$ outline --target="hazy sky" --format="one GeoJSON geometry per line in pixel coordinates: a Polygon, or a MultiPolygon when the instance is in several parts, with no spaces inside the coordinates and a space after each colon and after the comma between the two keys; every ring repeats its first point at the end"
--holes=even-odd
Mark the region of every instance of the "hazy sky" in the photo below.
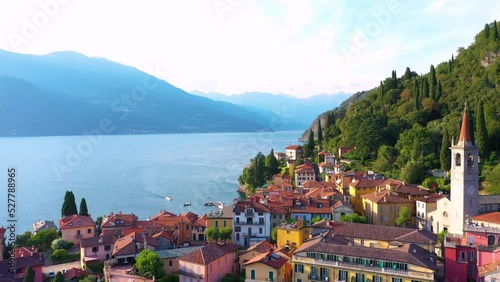
{"type": "Polygon", "coordinates": [[[187,91],[195,89],[230,94],[252,91],[290,94],[301,98],[321,93],[352,92],[370,89],[390,74],[394,68],[400,77],[407,66],[419,73],[428,72],[430,65],[448,60],[458,47],[465,47],[472,43],[475,34],[483,29],[485,23],[493,21],[500,13],[500,1],[460,1],[446,0],[424,1],[392,0],[387,1],[273,0],[146,0],[140,1],[118,0],[48,0],[32,1],[0,0],[0,48],[21,53],[43,54],[64,50],[73,50],[89,56],[103,57],[147,71],[187,91]]]}

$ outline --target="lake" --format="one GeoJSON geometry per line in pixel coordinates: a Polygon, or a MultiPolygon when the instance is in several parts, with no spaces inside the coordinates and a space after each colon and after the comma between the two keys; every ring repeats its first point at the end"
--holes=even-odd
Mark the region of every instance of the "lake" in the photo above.
{"type": "Polygon", "coordinates": [[[86,199],[89,212],[94,219],[112,212],[134,213],[141,219],[147,219],[164,209],[177,214],[192,210],[200,215],[215,208],[203,206],[204,202],[215,201],[230,203],[239,196],[237,192],[238,178],[243,168],[260,150],[266,156],[273,147],[275,152],[283,152],[286,145],[295,144],[303,131],[284,131],[278,132],[183,134],[85,136],[27,137],[0,138],[0,185],[4,185],[0,203],[0,225],[7,226],[7,169],[12,167],[16,168],[16,203],[17,235],[32,229],[31,224],[40,219],[53,220],[57,224],[60,217],[64,195],[67,190],[73,191],[78,209],[82,196],[86,199]],[[174,200],[166,201],[164,196],[171,196],[174,200]],[[184,207],[184,202],[191,202],[192,206],[184,207]]]}

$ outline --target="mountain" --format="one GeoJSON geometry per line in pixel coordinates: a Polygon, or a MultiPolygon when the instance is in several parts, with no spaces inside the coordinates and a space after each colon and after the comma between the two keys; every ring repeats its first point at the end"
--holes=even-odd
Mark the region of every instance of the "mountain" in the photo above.
{"type": "Polygon", "coordinates": [[[0,118],[0,136],[78,135],[93,130],[99,130],[104,134],[161,133],[224,132],[271,131],[272,114],[265,116],[254,110],[249,110],[244,107],[193,95],[140,70],[101,58],[91,58],[75,52],[59,52],[41,56],[21,54],[0,50],[0,118]]]}
{"type": "Polygon", "coordinates": [[[328,95],[329,94],[322,94],[303,99],[297,98],[287,95],[281,94],[277,95],[269,93],[257,92],[248,92],[240,94],[229,95],[229,96],[218,93],[211,92],[207,93],[195,90],[190,93],[197,95],[220,101],[224,101],[239,105],[255,108],[274,113],[287,123],[285,126],[295,125],[292,123],[301,123],[301,129],[305,128],[321,113],[337,106],[343,101],[350,97],[350,94],[340,93],[328,95]]]}
{"type": "MultiPolygon", "coordinates": [[[[311,129],[317,135],[318,119],[322,119],[323,147],[335,153],[340,146],[356,146],[356,150],[349,155],[351,159],[376,171],[392,177],[399,177],[413,183],[418,183],[426,173],[419,173],[429,169],[450,169],[449,150],[453,140],[457,140],[464,108],[466,108],[470,121],[472,139],[480,149],[481,169],[486,169],[499,163],[500,137],[500,43],[499,26],[496,21],[485,25],[484,30],[477,34],[473,43],[467,48],[459,47],[457,56],[436,65],[431,65],[428,73],[419,76],[408,67],[403,75],[398,76],[395,70],[374,89],[355,94],[341,105],[320,115],[301,136],[306,141],[311,129]]],[[[500,194],[500,179],[497,185],[500,194]]]]}

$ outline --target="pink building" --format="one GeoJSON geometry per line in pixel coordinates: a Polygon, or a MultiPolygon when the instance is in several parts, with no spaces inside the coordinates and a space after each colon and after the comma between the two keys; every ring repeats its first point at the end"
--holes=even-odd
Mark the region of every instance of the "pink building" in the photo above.
{"type": "Polygon", "coordinates": [[[445,276],[448,281],[495,281],[490,278],[500,279],[500,268],[496,266],[500,263],[500,212],[492,213],[475,216],[470,219],[469,223],[464,226],[464,236],[452,236],[448,235],[444,244],[445,270],[445,276]]]}
{"type": "Polygon", "coordinates": [[[111,256],[113,251],[116,238],[112,236],[103,236],[99,237],[95,237],[83,239],[80,240],[80,258],[81,268],[85,269],[87,263],[103,261],[111,259],[111,256]]]}
{"type": "Polygon", "coordinates": [[[238,245],[227,243],[212,243],[198,250],[194,251],[179,258],[179,282],[212,282],[219,281],[227,274],[235,274],[239,273],[237,258],[238,245]]]}

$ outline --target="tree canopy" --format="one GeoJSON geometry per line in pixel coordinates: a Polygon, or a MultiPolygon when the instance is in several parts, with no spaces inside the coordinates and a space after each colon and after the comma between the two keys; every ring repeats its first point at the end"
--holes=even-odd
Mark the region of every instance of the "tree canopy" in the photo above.
{"type": "Polygon", "coordinates": [[[74,195],[72,191],[66,191],[64,198],[64,201],[61,209],[62,217],[67,216],[78,214],[78,212],[76,204],[74,195]]]}
{"type": "Polygon", "coordinates": [[[140,274],[145,276],[149,278],[155,277],[156,279],[161,278],[164,274],[163,268],[164,264],[163,259],[161,259],[159,255],[153,251],[148,249],[144,249],[146,250],[142,250],[136,260],[136,267],[140,274]]]}

